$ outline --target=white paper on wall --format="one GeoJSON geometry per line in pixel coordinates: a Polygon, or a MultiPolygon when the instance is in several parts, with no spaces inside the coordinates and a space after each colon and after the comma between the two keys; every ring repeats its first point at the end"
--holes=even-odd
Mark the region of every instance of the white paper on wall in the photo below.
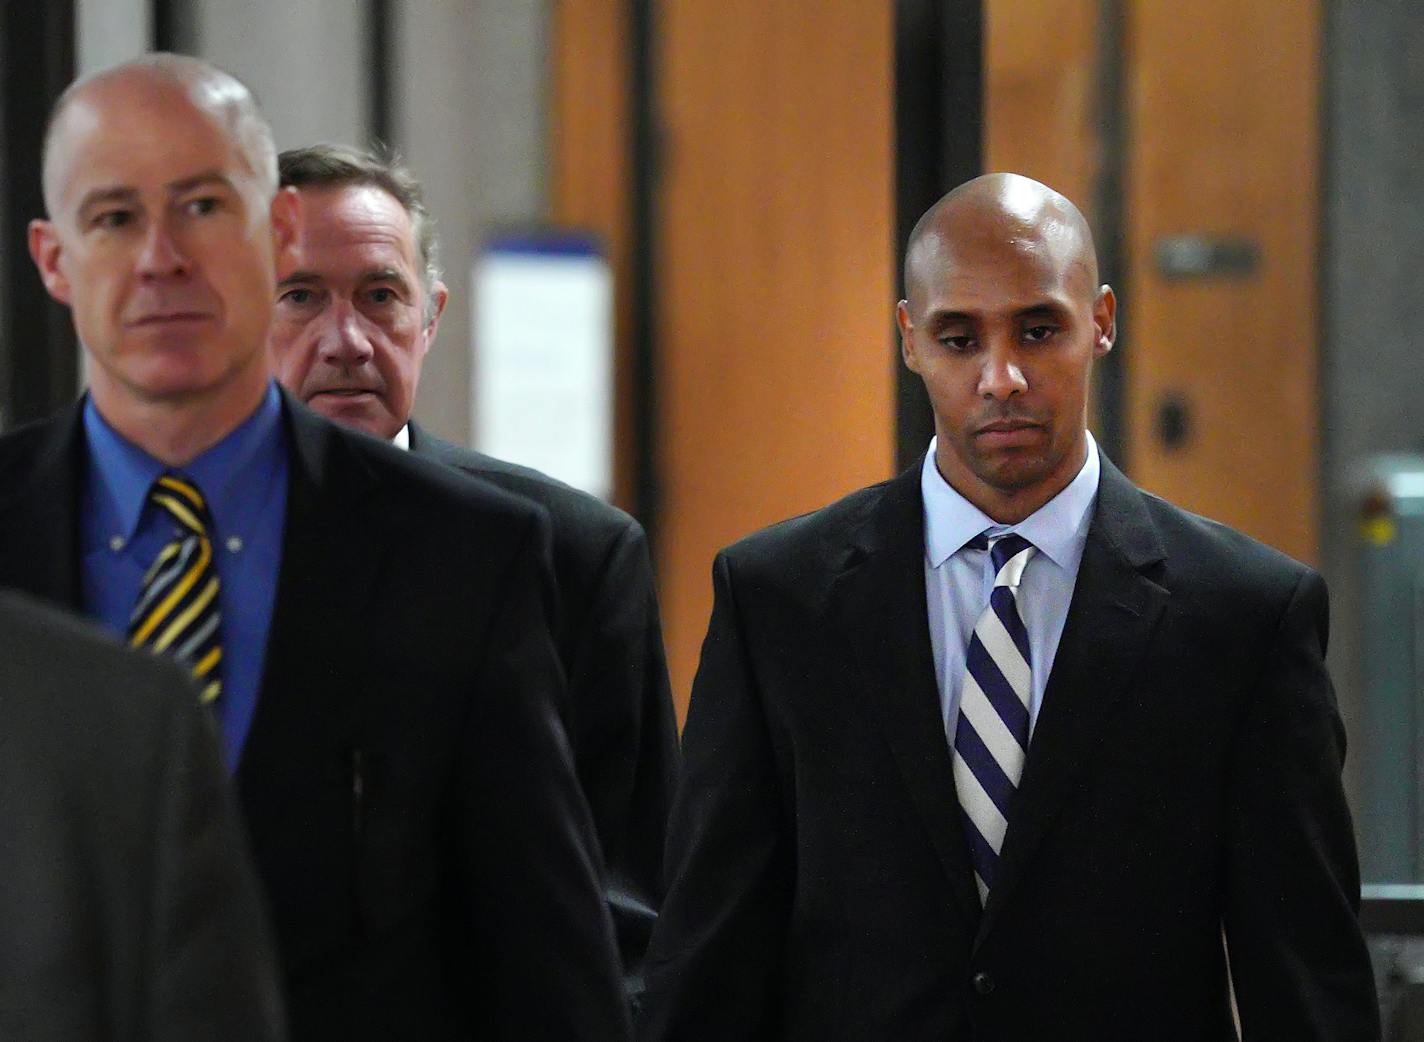
{"type": "Polygon", "coordinates": [[[473,265],[472,424],[474,448],[499,458],[530,466],[606,500],[611,493],[613,446],[613,290],[611,272],[595,237],[563,234],[501,236],[486,243],[473,265]]]}

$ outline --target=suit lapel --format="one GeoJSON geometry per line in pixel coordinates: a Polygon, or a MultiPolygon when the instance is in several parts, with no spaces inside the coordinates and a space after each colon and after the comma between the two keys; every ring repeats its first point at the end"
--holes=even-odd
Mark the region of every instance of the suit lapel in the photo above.
{"type": "Polygon", "coordinates": [[[1067,618],[1030,746],[992,890],[975,944],[981,943],[1025,874],[1044,835],[1068,795],[1082,782],[1085,768],[1096,761],[1095,751],[1114,717],[1114,709],[1144,655],[1169,594],[1143,573],[1164,556],[1142,494],[1104,457],[1097,501],[1067,618]]]}
{"type": "Polygon", "coordinates": [[[240,768],[244,791],[251,798],[264,757],[291,755],[290,743],[339,730],[353,712],[348,700],[358,684],[345,682],[340,672],[360,657],[355,653],[369,634],[371,622],[367,601],[382,559],[381,548],[387,535],[361,505],[376,487],[374,479],[361,460],[351,453],[346,439],[352,438],[283,394],[289,444],[289,480],[281,562],[259,698],[240,768]]]}
{"type": "Polygon", "coordinates": [[[846,565],[830,592],[838,608],[844,640],[852,648],[859,699],[874,713],[959,904],[973,923],[981,913],[960,822],[929,637],[924,576],[923,509],[919,488],[919,467],[914,467],[889,483],[854,536],[846,565]]]}
{"type": "Polygon", "coordinates": [[[84,455],[81,401],[46,424],[37,436],[40,443],[21,474],[6,480],[13,483],[0,507],[0,582],[72,610],[80,608],[80,587],[78,513],[84,455]]]}

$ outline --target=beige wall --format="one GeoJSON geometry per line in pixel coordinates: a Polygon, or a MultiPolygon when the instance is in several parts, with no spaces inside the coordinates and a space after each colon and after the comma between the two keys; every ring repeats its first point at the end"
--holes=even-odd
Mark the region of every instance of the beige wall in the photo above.
{"type": "Polygon", "coordinates": [[[895,357],[891,335],[895,287],[893,253],[893,5],[825,4],[815,0],[681,0],[660,6],[660,109],[664,135],[658,228],[657,435],[661,591],[674,697],[683,712],[711,606],[710,567],[716,550],[758,527],[813,508],[893,473],[895,357]]]}

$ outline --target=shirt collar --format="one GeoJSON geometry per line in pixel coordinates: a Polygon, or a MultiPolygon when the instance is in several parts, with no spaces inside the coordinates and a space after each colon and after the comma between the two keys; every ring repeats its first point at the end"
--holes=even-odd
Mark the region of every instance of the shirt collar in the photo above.
{"type": "Polygon", "coordinates": [[[90,395],[85,401],[83,419],[94,489],[109,499],[113,517],[118,519],[121,535],[127,540],[133,539],[154,480],[170,469],[181,471],[197,485],[207,501],[216,528],[221,532],[243,527],[241,520],[251,512],[244,507],[253,501],[247,493],[258,479],[285,461],[280,396],[273,381],[255,411],[234,430],[182,468],[170,468],[122,436],[101,416],[90,395]]]}
{"type": "Polygon", "coordinates": [[[399,449],[410,450],[410,431],[409,424],[407,421],[396,433],[391,439],[391,444],[399,449]]]}
{"type": "Polygon", "coordinates": [[[1073,480],[1052,499],[1019,524],[1006,526],[996,523],[953,488],[940,474],[934,461],[937,438],[931,440],[921,471],[921,488],[925,511],[926,554],[931,567],[937,568],[973,538],[990,528],[995,535],[1012,531],[1021,535],[1057,564],[1066,567],[1075,560],[1083,544],[1100,477],[1100,464],[1096,444],[1090,432],[1086,432],[1087,453],[1084,464],[1073,480]]]}

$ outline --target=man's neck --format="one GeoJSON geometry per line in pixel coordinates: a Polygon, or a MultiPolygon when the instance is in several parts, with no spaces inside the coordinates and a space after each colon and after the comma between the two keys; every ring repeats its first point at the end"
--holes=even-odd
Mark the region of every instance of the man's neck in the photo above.
{"type": "Polygon", "coordinates": [[[956,472],[941,456],[945,442],[940,442],[940,449],[936,453],[936,467],[944,480],[962,496],[997,524],[1012,525],[1021,523],[1063,491],[1081,471],[1087,457],[1088,445],[1085,435],[1080,449],[1067,457],[1068,464],[1041,482],[1020,488],[1006,489],[996,488],[980,480],[964,480],[964,487],[950,476],[956,472]]]}
{"type": "Polygon", "coordinates": [[[267,380],[264,375],[260,382],[247,381],[241,389],[225,386],[220,394],[190,397],[179,400],[137,398],[123,391],[113,394],[114,388],[95,386],[90,389],[94,404],[102,417],[116,432],[166,466],[182,467],[219,442],[239,426],[257,410],[267,389],[267,380]]]}

